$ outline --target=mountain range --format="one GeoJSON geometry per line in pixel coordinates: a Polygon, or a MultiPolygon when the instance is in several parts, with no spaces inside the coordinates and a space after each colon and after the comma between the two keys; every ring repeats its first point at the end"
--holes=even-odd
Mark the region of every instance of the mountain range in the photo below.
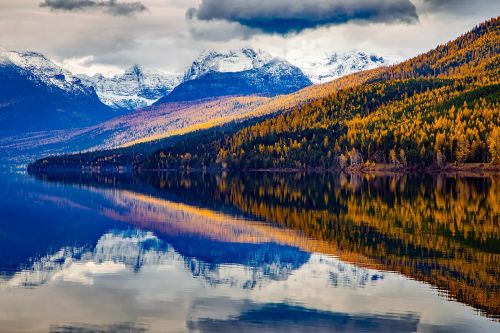
{"type": "Polygon", "coordinates": [[[62,153],[92,149],[112,148],[169,136],[236,120],[250,118],[255,114],[265,115],[292,106],[300,100],[307,100],[328,91],[319,86],[313,86],[309,89],[301,89],[312,84],[311,80],[296,66],[285,60],[274,57],[264,51],[247,49],[203,52],[182,74],[165,73],[135,65],[119,75],[108,77],[98,74],[91,76],[73,74],[37,52],[19,52],[2,50],[0,54],[0,80],[4,88],[0,93],[0,150],[3,159],[19,163],[45,154],[62,153]],[[284,96],[274,100],[270,100],[277,95],[284,96]]]}
{"type": "MultiPolygon", "coordinates": [[[[244,48],[225,52],[213,50],[202,52],[183,73],[167,73],[157,70],[145,68],[137,64],[125,70],[123,74],[112,77],[106,77],[101,74],[90,76],[83,74],[73,74],[57,65],[40,53],[34,52],[21,52],[0,50],[0,61],[4,67],[8,64],[18,66],[48,85],[52,85],[62,89],[67,92],[89,92],[92,87],[102,103],[115,109],[133,110],[151,105],[160,98],[169,94],[174,88],[183,83],[201,78],[208,75],[214,76],[216,72],[223,76],[229,73],[236,73],[245,72],[247,79],[252,80],[251,76],[258,76],[257,69],[262,68],[264,75],[287,74],[293,74],[299,76],[295,81],[299,86],[308,83],[308,79],[313,83],[322,83],[358,71],[389,64],[384,58],[362,52],[334,53],[321,59],[294,59],[289,62],[283,59],[278,59],[263,51],[244,48]]],[[[263,91],[269,93],[270,87],[266,87],[263,91]]],[[[292,83],[290,88],[283,90],[288,91],[293,87],[292,83]]],[[[253,81],[248,85],[255,85],[253,81]]]]}
{"type": "Polygon", "coordinates": [[[108,78],[100,74],[96,74],[91,77],[84,75],[76,75],[86,86],[94,88],[101,101],[110,107],[127,110],[134,110],[146,107],[152,104],[159,104],[170,102],[187,101],[220,96],[258,94],[271,96],[295,91],[311,84],[308,78],[302,73],[300,69],[283,60],[276,59],[266,52],[246,48],[224,52],[212,51],[203,52],[183,74],[169,74],[149,69],[136,65],[126,70],[123,74],[108,78]]]}

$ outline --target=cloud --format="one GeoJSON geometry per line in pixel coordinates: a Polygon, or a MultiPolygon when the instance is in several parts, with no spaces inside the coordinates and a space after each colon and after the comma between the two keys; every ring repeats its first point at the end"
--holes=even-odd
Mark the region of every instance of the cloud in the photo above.
{"type": "Polygon", "coordinates": [[[458,5],[458,6],[462,6],[463,5],[472,2],[469,0],[424,0],[424,2],[426,2],[434,6],[439,7],[452,7],[452,8],[458,5]]]}
{"type": "Polygon", "coordinates": [[[44,0],[40,5],[40,7],[46,7],[52,10],[69,11],[80,11],[96,9],[104,10],[107,13],[116,16],[128,16],[145,11],[147,8],[142,2],[119,2],[116,0],[44,0]]]}
{"type": "Polygon", "coordinates": [[[422,7],[420,8],[422,12],[434,12],[438,11],[445,12],[449,14],[469,14],[477,10],[477,8],[482,8],[483,11],[488,12],[489,9],[494,13],[500,9],[500,4],[498,1],[486,0],[422,0],[422,7]]]}
{"type": "Polygon", "coordinates": [[[275,33],[284,35],[292,33],[297,33],[310,28],[316,28],[321,26],[338,25],[352,21],[356,22],[397,23],[403,22],[408,23],[415,22],[418,18],[415,6],[408,0],[274,0],[201,0],[201,4],[196,8],[191,8],[187,11],[186,15],[189,20],[212,21],[222,21],[235,22],[252,29],[257,29],[265,33],[275,33]]]}
{"type": "Polygon", "coordinates": [[[99,60],[93,55],[88,55],[86,56],[69,58],[65,59],[60,62],[56,62],[56,64],[68,70],[74,74],[86,74],[90,76],[99,73],[105,76],[110,77],[117,74],[121,74],[124,70],[122,68],[112,65],[95,63],[99,60]]]}
{"type": "Polygon", "coordinates": [[[195,19],[197,18],[192,18],[188,27],[191,37],[197,40],[202,40],[206,41],[219,42],[227,41],[235,39],[246,40],[261,32],[257,29],[253,29],[239,24],[238,23],[220,20],[211,22],[195,19]]]}

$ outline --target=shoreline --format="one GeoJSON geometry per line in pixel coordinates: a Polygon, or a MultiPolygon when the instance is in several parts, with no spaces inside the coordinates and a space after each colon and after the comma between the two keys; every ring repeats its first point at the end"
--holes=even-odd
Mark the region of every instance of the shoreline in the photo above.
{"type": "Polygon", "coordinates": [[[91,168],[87,167],[75,168],[35,168],[33,169],[27,168],[26,171],[31,174],[42,173],[73,173],[90,174],[94,173],[113,174],[139,173],[146,172],[205,172],[209,173],[220,172],[279,173],[316,173],[320,174],[335,173],[343,173],[365,175],[393,175],[402,174],[425,175],[423,174],[437,175],[441,174],[449,176],[459,175],[462,176],[493,176],[500,175],[500,166],[493,165],[488,163],[469,163],[459,164],[449,163],[443,167],[433,166],[415,166],[405,167],[400,165],[386,164],[356,165],[345,168],[285,168],[259,168],[237,169],[209,168],[177,168],[155,169],[134,169],[129,167],[121,166],[101,168],[99,167],[91,168]]]}

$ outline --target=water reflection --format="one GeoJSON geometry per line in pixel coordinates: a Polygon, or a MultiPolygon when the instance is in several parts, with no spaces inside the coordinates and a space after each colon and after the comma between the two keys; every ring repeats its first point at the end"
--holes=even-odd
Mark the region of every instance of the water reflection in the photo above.
{"type": "MultiPolygon", "coordinates": [[[[227,319],[212,319],[204,318],[198,321],[189,321],[188,328],[203,332],[233,332],[237,331],[254,332],[302,332],[306,330],[312,332],[396,332],[415,332],[418,327],[418,318],[412,315],[402,316],[393,315],[389,316],[378,315],[352,316],[348,314],[313,310],[302,307],[285,304],[268,304],[261,306],[254,304],[246,304],[245,311],[236,317],[227,319]]],[[[207,307],[217,306],[224,301],[232,304],[232,300],[218,300],[200,305],[207,307]]]]}
{"type": "Polygon", "coordinates": [[[50,333],[100,333],[119,332],[136,333],[140,333],[147,332],[147,328],[142,325],[139,325],[135,323],[116,323],[118,324],[104,325],[75,324],[55,325],[49,328],[50,333]]]}
{"type": "Polygon", "coordinates": [[[9,194],[0,199],[0,330],[69,332],[216,331],[301,331],[308,330],[336,332],[466,332],[472,329],[486,332],[498,330],[499,302],[499,180],[495,178],[456,179],[446,178],[368,177],[286,174],[217,175],[209,174],[174,174],[114,175],[38,175],[38,179],[22,177],[0,178],[0,184],[9,194]],[[53,306],[40,309],[40,300],[45,300],[53,306]],[[447,301],[448,297],[468,305],[447,301]]]}
{"type": "Polygon", "coordinates": [[[105,274],[116,274],[127,269],[138,273],[144,265],[160,265],[165,263],[174,256],[174,251],[150,232],[126,230],[128,231],[114,231],[104,234],[97,242],[94,249],[90,250],[84,247],[65,247],[37,259],[33,262],[31,266],[25,267],[7,278],[0,280],[0,288],[25,287],[36,287],[54,280],[61,280],[90,285],[94,283],[93,276],[105,274]]]}

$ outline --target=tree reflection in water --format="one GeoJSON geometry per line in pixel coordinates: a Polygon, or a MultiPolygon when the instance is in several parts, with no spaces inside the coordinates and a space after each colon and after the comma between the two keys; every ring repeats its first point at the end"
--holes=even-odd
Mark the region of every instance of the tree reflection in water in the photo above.
{"type": "Polygon", "coordinates": [[[338,255],[342,259],[360,264],[399,272],[411,278],[432,284],[445,295],[479,309],[486,315],[496,318],[500,317],[500,177],[449,177],[441,176],[321,174],[285,173],[214,174],[147,173],[133,176],[121,175],[82,175],[66,176],[49,175],[39,176],[46,180],[82,183],[91,186],[117,187],[141,195],[142,200],[151,198],[203,208],[210,212],[246,217],[263,221],[271,226],[284,227],[304,235],[310,242],[301,241],[301,249],[338,255]]]}

